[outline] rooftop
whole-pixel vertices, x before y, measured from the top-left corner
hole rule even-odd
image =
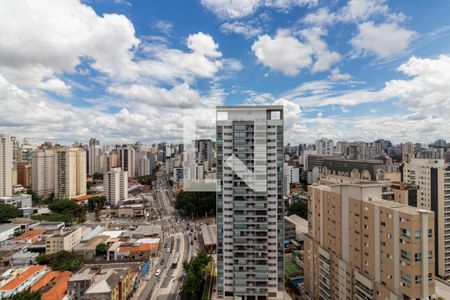
[[[45,230],[32,230],[27,232],[26,232],[19,236],[14,239],[17,240],[21,240],[32,239],[37,237],[41,235],[47,231]]]
[[[15,278],[7,283],[7,284],[1,287],[0,290],[13,290],[15,289],[24,282],[37,273],[41,271],[46,267],[42,266],[29,266],[25,271]]]
[[[0,224],[0,232],[2,232],[13,229],[18,228],[20,228],[20,225],[18,224],[8,223],[4,223],[6,224]]]
[[[149,236],[150,235],[155,235],[160,233],[161,231],[161,226],[142,225],[140,225],[134,230],[132,234],[134,235],[137,234],[141,234]]]
[[[202,235],[204,242],[205,246],[217,245],[217,229],[216,225],[202,225],[201,227]]]

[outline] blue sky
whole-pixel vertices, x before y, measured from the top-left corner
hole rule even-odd
[[[213,112],[215,105],[264,104],[283,104],[286,111],[286,140],[292,143],[309,142],[324,136],[338,140],[372,140],[385,137],[395,142],[429,142],[439,138],[449,139],[450,87],[450,1],[318,0],[154,0],[150,1],[62,0],[57,2],[41,1],[5,1],[0,1],[0,114],[0,131],[21,137],[34,137],[39,140],[56,140],[69,143],[75,140],[85,142],[91,137],[98,137],[103,143],[177,141],[181,139],[182,117],[186,110],[199,108]],[[205,127],[214,128],[212,120]]]

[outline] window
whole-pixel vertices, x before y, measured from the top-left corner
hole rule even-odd
[[[411,282],[411,276],[408,274],[401,272],[401,279],[406,282],[409,283]]]
[[[416,253],[415,256],[415,261],[417,262],[421,261],[421,253]]]
[[[411,235],[411,234],[407,229],[401,228],[400,232],[401,236],[405,237],[409,239],[410,239]]]
[[[421,239],[421,231],[416,231],[415,234],[415,239]]]
[[[402,250],[401,251],[401,256],[402,258],[407,260],[410,261],[411,259],[410,253],[406,251]]]
[[[432,237],[433,236],[432,229],[429,229],[428,232],[428,237]]]

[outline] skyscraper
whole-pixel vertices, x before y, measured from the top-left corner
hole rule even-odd
[[[12,180],[13,158],[13,143],[10,136],[5,134],[0,134],[0,197],[8,196],[6,197],[12,196]]]
[[[124,145],[123,147],[119,148],[119,156],[121,169],[124,171],[127,171],[128,176],[131,177],[137,176],[136,175],[135,169],[136,165],[136,150],[130,145]]]
[[[88,153],[88,174],[91,175],[98,173],[102,171],[101,167],[101,153],[102,155],[101,147],[99,143],[99,141],[94,138],[91,138],[89,142]]]
[[[55,197],[58,199],[71,198],[86,194],[86,151],[80,148],[63,148],[56,151],[56,165],[55,188]]]
[[[283,250],[284,226],[283,179],[283,106],[223,106],[217,108],[217,182],[218,186],[217,201],[217,215],[218,249],[217,256],[218,278],[217,290],[219,297],[230,299],[284,299],[284,257]]]
[[[55,193],[55,176],[56,172],[55,157],[55,150],[38,150],[33,152],[32,157],[32,190],[37,196],[42,197],[47,197]]]
[[[104,182],[105,194],[108,202],[113,206],[117,206],[119,202],[124,200],[128,198],[128,176],[126,171],[122,171],[121,168],[112,168],[110,172],[105,172],[103,178]]]

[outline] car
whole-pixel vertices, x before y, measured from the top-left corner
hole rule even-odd
[[[165,261],[166,260],[162,259],[161,258],[160,265],[163,265]]]
[[[169,247],[166,249],[167,253],[170,253],[171,251],[170,247]]]
[[[192,239],[190,243],[192,246],[194,243],[194,241]]]
[[[155,276],[160,276],[161,272],[161,269],[157,269],[156,273],[155,271]]]

